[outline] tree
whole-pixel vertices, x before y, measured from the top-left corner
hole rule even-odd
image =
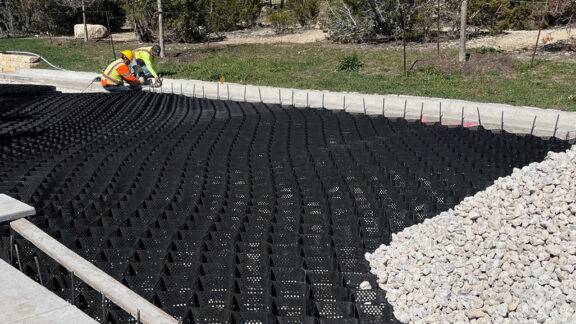
[[[60,4],[64,6],[74,8],[72,9],[76,10],[80,8],[82,10],[82,14],[84,29],[84,42],[87,42],[88,38],[88,35],[86,19],[86,7],[94,4],[101,0],[57,0]]]
[[[467,18],[467,13],[468,1],[466,0],[462,0],[461,9],[461,18],[460,34],[459,57],[459,62],[465,62],[466,60],[466,40]]]

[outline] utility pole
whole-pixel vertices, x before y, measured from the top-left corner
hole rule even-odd
[[[82,14],[83,18],[84,34],[84,42],[86,42],[88,41],[88,37],[87,34],[88,34],[86,21],[85,6],[85,0],[82,0],[81,2]]]
[[[467,0],[462,0],[461,11],[461,19],[460,36],[459,57],[459,62],[465,62],[466,60],[466,40],[467,18]]]
[[[161,0],[157,0],[158,9],[158,13],[159,33],[159,45],[161,49],[160,57],[164,58],[165,56],[164,42],[163,35],[163,17],[162,6],[162,2]]]

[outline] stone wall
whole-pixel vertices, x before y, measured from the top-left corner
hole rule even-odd
[[[34,68],[39,66],[39,57],[35,56],[20,55],[8,54],[0,54],[0,72],[13,72],[20,69],[25,68]]]

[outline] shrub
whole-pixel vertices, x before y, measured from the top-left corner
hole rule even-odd
[[[319,0],[294,0],[289,2],[289,9],[293,10],[295,18],[300,24],[303,27],[311,23],[314,23],[314,20],[318,17],[320,5]]]
[[[357,53],[353,53],[353,54],[343,57],[338,64],[335,70],[336,71],[358,71],[362,68],[364,64],[361,61]]]
[[[287,9],[274,9],[268,18],[272,26],[276,33],[281,33],[285,31],[294,25],[296,21],[295,17],[292,11]]]

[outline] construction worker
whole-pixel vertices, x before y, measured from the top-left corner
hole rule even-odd
[[[161,80],[156,71],[158,70],[157,64],[158,58],[160,55],[161,49],[159,45],[154,45],[154,46],[138,48],[139,49],[134,50],[134,59],[131,65],[134,76],[138,78],[144,84],[149,84],[148,79],[153,76],[157,85],[161,85]]]
[[[105,90],[112,92],[134,90],[123,85],[125,80],[132,87],[136,87],[140,85],[139,80],[131,74],[129,66],[133,58],[133,54],[131,50],[126,50],[121,53],[121,58],[114,61],[106,68],[101,78],[101,83]]]

